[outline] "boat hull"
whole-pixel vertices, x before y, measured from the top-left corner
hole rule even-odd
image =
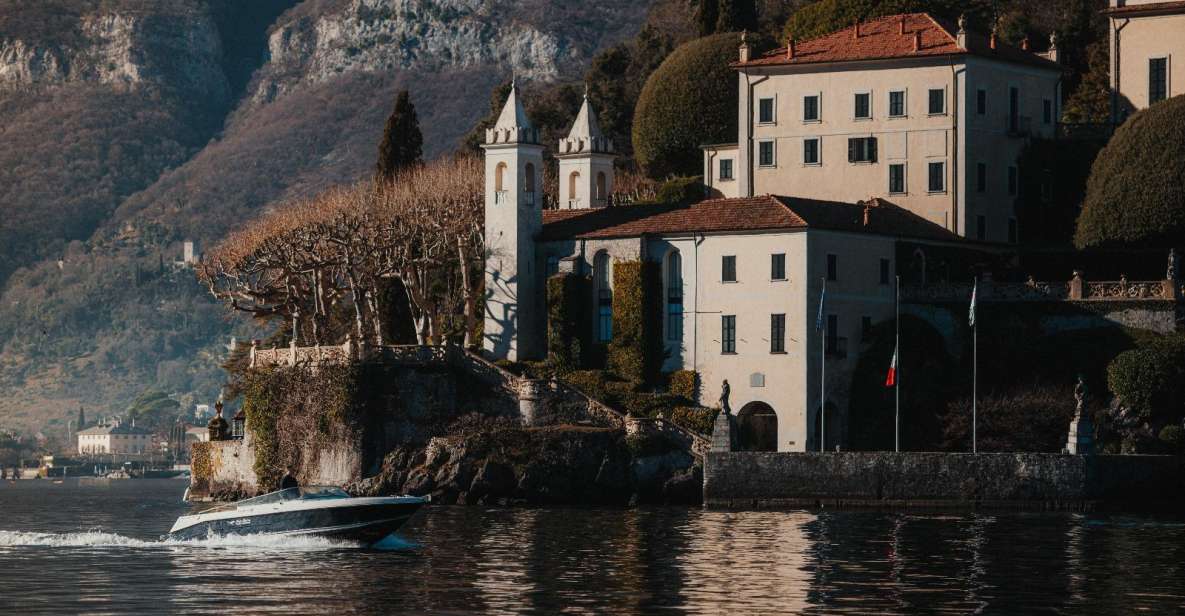
[[[274,535],[310,535],[363,543],[368,545],[379,541],[401,527],[423,504],[418,502],[396,502],[398,503],[359,505],[283,511],[247,513],[241,516],[202,520],[169,533],[169,539],[180,540],[204,539],[213,536],[269,534]]]

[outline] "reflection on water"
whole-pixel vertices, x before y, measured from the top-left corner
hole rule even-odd
[[[337,613],[648,613],[660,610],[695,614],[744,613],[896,614],[913,613],[1166,613],[1185,611],[1185,522],[1181,518],[1058,514],[922,515],[909,513],[772,511],[726,512],[676,508],[622,510],[430,508],[374,550],[312,538],[225,537],[186,542],[163,541],[160,536],[187,507],[179,502],[183,481],[131,480],[86,486],[30,482],[0,485],[0,611],[7,613]]]

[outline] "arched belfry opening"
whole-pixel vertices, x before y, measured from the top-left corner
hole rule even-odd
[[[737,427],[737,451],[778,451],[777,441],[778,429],[777,416],[773,408],[764,402],[754,401],[743,406],[737,413],[736,423]]]

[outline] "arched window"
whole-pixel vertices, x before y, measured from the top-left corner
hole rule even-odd
[[[667,308],[667,320],[666,329],[668,341],[681,341],[683,337],[683,282],[681,268],[681,257],[678,250],[671,250],[667,258],[666,268]]]
[[[495,191],[500,193],[505,191],[504,178],[507,168],[506,163],[501,162],[496,165],[495,172]]]
[[[599,201],[604,201],[606,198],[606,176],[604,172],[598,172],[596,180],[596,193],[595,198]]]
[[[593,262],[594,290],[596,302],[596,340],[601,343],[606,343],[612,340],[612,304],[611,271],[611,261],[607,251],[601,251],[596,254]]]
[[[574,171],[570,173],[568,180],[568,193],[569,199],[568,208],[574,208],[579,206],[579,199],[577,195],[577,191],[580,179],[580,175],[578,171]]]

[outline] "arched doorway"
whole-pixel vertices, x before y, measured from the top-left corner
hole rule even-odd
[[[737,414],[737,438],[736,443],[738,451],[777,451],[777,440],[778,432],[777,417],[773,408],[764,402],[754,401],[743,406]]]

